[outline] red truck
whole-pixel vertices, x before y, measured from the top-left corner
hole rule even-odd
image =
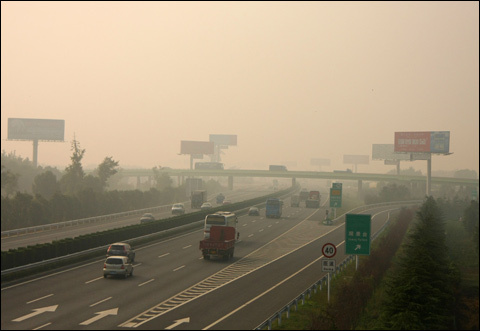
[[[228,259],[232,257],[234,253],[235,237],[235,228],[230,226],[210,226],[210,236],[208,239],[204,239],[200,241],[199,248],[202,252],[204,259],[207,260],[211,258],[209,257],[216,256],[223,257],[224,259]]]

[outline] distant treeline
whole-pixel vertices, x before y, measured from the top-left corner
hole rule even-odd
[[[142,191],[138,190],[97,192],[91,189],[85,189],[73,195],[67,195],[56,192],[52,198],[47,200],[43,196],[17,192],[12,198],[6,197],[1,197],[1,231],[47,224],[90,217],[164,205],[187,200],[185,186],[174,188],[168,187],[161,191],[153,188],[148,191]]]

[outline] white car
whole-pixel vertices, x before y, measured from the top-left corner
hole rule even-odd
[[[140,222],[141,224],[148,223],[156,220],[155,219],[155,218],[153,214],[149,213],[144,213],[146,214],[143,214],[140,220]]]
[[[174,215],[183,215],[185,212],[185,208],[183,204],[181,203],[177,203],[173,205],[171,211],[173,216]]]
[[[208,202],[204,202],[201,206],[200,208],[201,210],[205,210],[213,208],[212,204]]]
[[[107,278],[108,275],[115,276],[120,276],[126,278],[133,275],[133,266],[127,257],[123,256],[111,256],[106,259],[104,264],[103,271],[104,278]]]

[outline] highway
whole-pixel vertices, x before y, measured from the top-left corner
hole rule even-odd
[[[341,217],[331,226],[322,225],[325,208],[313,209],[290,207],[289,199],[285,199],[283,216],[279,219],[266,219],[263,208],[260,216],[240,216],[238,226],[241,236],[236,245],[234,258],[228,261],[218,260],[204,261],[197,246],[202,237],[202,230],[197,230],[154,243],[137,249],[134,276],[126,279],[103,278],[102,271],[103,259],[8,287],[2,288],[1,329],[43,329],[47,330],[80,329],[173,329],[177,330],[208,329],[253,329],[321,277],[321,248],[327,241],[337,245],[337,264],[342,260],[345,231]],[[383,210],[399,207],[385,207],[363,212],[372,214],[372,233],[376,232],[388,218],[389,213]]]
[[[139,223],[140,216],[129,216],[118,219],[107,220],[96,223],[89,223],[37,232],[28,233],[15,236],[2,238],[1,243],[1,250],[4,251],[11,249],[49,242],[66,238],[73,238],[80,235],[122,227]],[[273,193],[265,188],[257,187],[252,187],[223,192],[232,202],[236,202]],[[170,209],[171,205],[167,205],[164,212],[154,213],[155,219],[160,219],[167,218],[172,216]],[[186,212],[197,211],[190,208],[190,202],[186,200],[185,204]],[[213,207],[218,205],[215,202],[215,195],[210,195],[208,201],[212,202]]]

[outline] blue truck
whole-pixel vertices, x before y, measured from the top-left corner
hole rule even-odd
[[[277,198],[268,198],[266,201],[266,217],[269,218],[280,218],[282,214],[282,209],[283,201]]]

